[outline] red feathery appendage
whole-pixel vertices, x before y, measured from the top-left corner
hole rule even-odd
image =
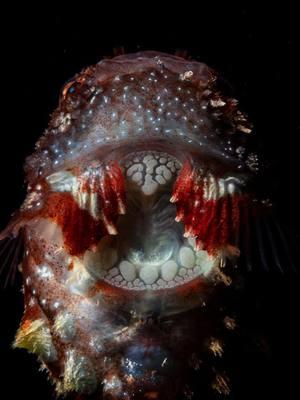
[[[97,210],[93,210],[95,215],[95,211],[99,211],[99,218],[101,218],[109,234],[117,234],[116,221],[119,214],[125,214],[125,186],[123,174],[117,162],[115,161],[109,164],[104,168],[97,171],[88,178],[87,184],[82,184],[82,190],[85,191],[85,190],[97,195]]]
[[[222,194],[218,192],[218,186],[213,188],[214,192],[211,196],[206,196],[210,189],[209,185],[216,185],[216,181],[210,182],[208,177],[202,176],[200,172],[195,171],[187,160],[183,166],[174,186],[171,202],[176,203],[177,208],[176,221],[180,221],[185,225],[185,237],[192,236],[196,238],[197,247],[206,249],[210,254],[227,246],[236,246],[239,236],[239,231],[242,220],[242,209],[249,206],[250,202],[249,196],[245,194],[230,192],[226,191]]]

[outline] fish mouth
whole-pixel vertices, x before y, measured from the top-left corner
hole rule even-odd
[[[114,225],[109,225],[109,233],[101,238],[99,242],[84,252],[81,256],[76,258],[75,267],[69,273],[69,281],[74,281],[72,277],[80,268],[88,272],[88,280],[100,281],[116,288],[133,291],[157,291],[178,288],[200,278],[207,279],[220,261],[219,254],[211,255],[206,251],[196,246],[195,237],[186,235],[184,224],[178,219],[176,205],[172,201],[172,196],[175,183],[183,166],[182,160],[164,151],[152,150],[142,150],[129,153],[120,158],[119,164],[124,180],[126,201],[124,205],[120,206],[121,211]],[[81,281],[72,288],[81,287],[85,286]],[[86,203],[91,204],[90,199],[86,199]],[[95,210],[90,213],[97,214]]]

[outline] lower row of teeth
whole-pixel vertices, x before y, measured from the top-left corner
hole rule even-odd
[[[199,276],[208,276],[217,262],[217,258],[209,256],[207,252],[203,250],[195,251],[194,246],[193,239],[189,239],[179,250],[176,259],[170,259],[159,265],[136,265],[127,260],[118,261],[117,250],[109,246],[99,254],[88,251],[84,258],[84,262],[85,268],[89,271],[93,271],[91,274],[115,286],[131,289],[139,290],[150,289],[155,290],[165,288],[170,288],[181,285],[194,279]]]

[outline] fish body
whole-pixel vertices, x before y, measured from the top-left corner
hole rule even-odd
[[[239,257],[245,255],[251,222],[258,214],[257,200],[249,187],[258,169],[257,158],[249,149],[247,143],[251,134],[251,125],[238,107],[238,101],[222,94],[217,74],[205,64],[162,53],[142,52],[103,60],[74,77],[62,90],[58,108],[52,115],[48,128],[37,143],[35,151],[26,161],[25,168],[29,194],[1,237],[22,237],[25,243],[22,270],[24,286],[24,314],[14,345],[35,353],[49,373],[58,393],[77,399],[171,399],[216,398],[230,395],[231,385],[226,365],[227,340],[232,341],[238,327],[235,310],[226,301],[239,285],[243,273],[238,266]]]

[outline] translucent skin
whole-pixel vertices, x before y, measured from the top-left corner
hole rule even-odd
[[[24,235],[25,251],[22,265],[25,311],[15,344],[35,353],[47,368],[58,392],[80,399],[174,399],[187,397],[188,390],[205,396],[211,393],[229,393],[229,383],[221,362],[224,337],[235,328],[235,322],[225,304],[223,290],[230,290],[238,276],[233,261],[225,263],[228,258],[234,260],[239,253],[238,245],[241,224],[246,224],[252,209],[252,201],[246,190],[253,162],[244,146],[251,129],[244,115],[238,109],[236,100],[225,97],[219,93],[216,74],[204,64],[160,53],[144,52],[103,61],[79,74],[64,87],[58,108],[53,114],[48,128],[36,145],[36,151],[27,160],[25,168],[29,185],[26,201],[2,235]],[[150,222],[142,242],[153,247],[152,238],[162,233],[155,221],[165,218],[169,230],[176,231],[174,242],[178,241],[178,258],[186,268],[191,256],[205,256],[211,265],[207,274],[203,268],[191,279],[161,286],[152,273],[153,266],[144,253],[142,258],[131,250],[139,239],[130,228],[135,217]],[[180,167],[179,173],[170,173],[170,182],[155,186],[150,194],[148,184],[146,193],[130,180],[125,158],[130,154],[137,157],[142,152],[157,160],[162,152],[175,159]],[[123,289],[112,275],[102,275],[98,268],[99,260],[108,248],[111,256],[100,264],[112,264],[115,249],[124,251],[137,261],[133,274],[139,273],[144,282],[141,290],[130,290],[130,277]],[[188,236],[195,238],[196,247],[186,249]],[[165,195],[173,204],[155,207]],[[136,201],[142,211],[138,215],[133,212]],[[196,385],[193,381],[195,373],[200,375]],[[180,228],[173,228],[175,218]],[[125,250],[123,242],[127,240],[129,244]],[[141,174],[139,179],[149,179]]]

